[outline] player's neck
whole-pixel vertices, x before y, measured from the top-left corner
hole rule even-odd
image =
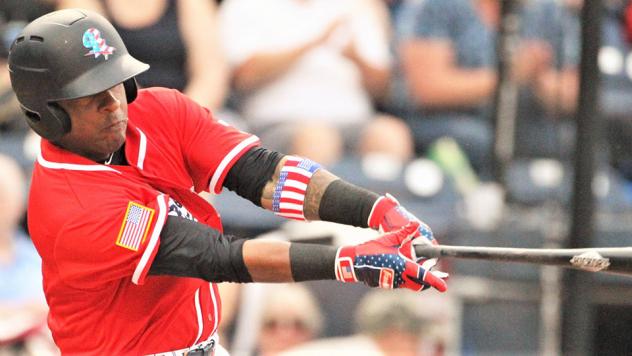
[[[128,163],[125,154],[125,144],[123,144],[118,150],[110,154],[107,159],[101,162],[98,162],[107,165],[128,165]]]

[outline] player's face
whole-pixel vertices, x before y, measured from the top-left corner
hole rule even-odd
[[[96,161],[102,161],[107,159],[109,155],[119,149],[124,144],[128,117],[127,103],[123,83],[91,96],[68,100],[58,102],[71,118],[71,131],[62,137],[58,142],[61,146],[70,151]]]

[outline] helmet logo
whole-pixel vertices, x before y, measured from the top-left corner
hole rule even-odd
[[[94,58],[98,58],[102,54],[107,61],[108,55],[112,54],[116,48],[107,45],[105,39],[100,37],[100,31],[95,28],[90,28],[84,32],[83,37],[83,46],[92,49],[88,52],[84,56],[94,55]]]

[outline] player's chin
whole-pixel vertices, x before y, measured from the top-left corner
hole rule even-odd
[[[107,155],[120,149],[125,141],[125,135],[123,130],[123,133],[117,132],[113,132],[109,133],[103,138],[101,142],[102,142],[100,151]]]

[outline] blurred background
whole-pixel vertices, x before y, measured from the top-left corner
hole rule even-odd
[[[628,0],[63,0],[4,0],[0,1],[0,233],[0,355],[57,355],[45,325],[46,303],[42,295],[39,259],[28,237],[25,206],[31,169],[38,153],[39,141],[26,125],[10,85],[6,64],[9,45],[26,23],[47,12],[64,7],[80,7],[102,12],[118,28],[132,55],[152,66],[137,78],[142,86],[164,86],[180,90],[213,111],[215,117],[259,136],[266,147],[312,158],[347,180],[382,194],[391,193],[410,211],[431,226],[441,244],[545,248],[630,246],[632,241],[632,9]],[[223,302],[222,343],[233,355],[314,355],[319,354],[418,355],[632,355],[632,278],[563,270],[559,268],[444,259],[440,267],[451,274],[448,293],[386,292],[330,281],[285,285],[221,284]],[[305,223],[283,220],[228,192],[208,197],[222,215],[227,234],[339,245],[375,237],[372,231],[319,222]]]

